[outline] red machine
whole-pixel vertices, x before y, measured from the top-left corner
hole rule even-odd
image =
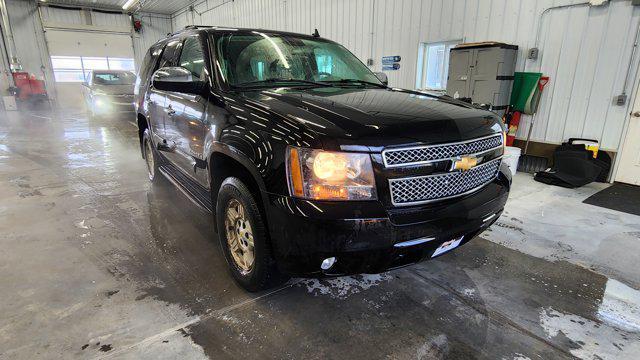
[[[15,85],[15,90],[14,88],[15,95],[18,100],[25,101],[43,99],[47,99],[47,94],[44,80],[39,80],[32,74],[30,75],[26,72],[15,72],[12,73]]]
[[[506,143],[507,146],[513,146],[517,130],[518,129],[521,117],[521,113],[517,111],[514,111],[514,112],[510,114],[510,120],[508,123],[508,129]]]

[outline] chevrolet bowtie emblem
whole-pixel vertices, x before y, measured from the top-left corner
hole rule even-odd
[[[467,171],[471,169],[477,165],[479,161],[479,159],[474,157],[467,156],[463,156],[453,161],[452,171],[455,170]]]

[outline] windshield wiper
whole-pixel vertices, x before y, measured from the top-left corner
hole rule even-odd
[[[375,86],[381,88],[387,88],[387,86],[383,84],[357,79],[341,79],[339,80],[323,81],[324,83],[339,84],[359,84],[370,85]]]
[[[329,87],[334,86],[328,83],[297,79],[272,78],[268,79],[255,81],[246,82],[238,84],[233,85],[233,87],[250,87],[266,85],[270,85],[279,83],[292,84],[297,84],[312,85],[324,87]]]

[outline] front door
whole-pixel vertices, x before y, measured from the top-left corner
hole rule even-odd
[[[172,150],[165,155],[184,173],[203,186],[208,187],[208,175],[204,166],[204,142],[206,113],[208,100],[204,95],[173,92],[167,94],[167,114],[165,118],[165,132],[168,144]],[[187,69],[192,75],[194,81],[206,80],[205,62],[203,48],[199,34],[185,38],[177,66]]]
[[[157,144],[162,144],[166,143],[165,130],[165,112],[166,96],[165,92],[154,88],[152,84],[151,84],[146,94],[146,99],[148,106],[148,114],[152,128],[152,133],[154,137],[154,142]]]
[[[169,93],[165,91],[157,89],[153,86],[153,80],[151,80],[148,91],[146,93],[146,101],[148,105],[148,114],[152,128],[152,133],[154,137],[154,142],[158,145],[160,150],[165,151],[168,149],[166,130],[166,123],[168,115],[168,102],[167,97]],[[181,43],[180,39],[175,39],[168,42],[162,51],[162,54],[157,64],[150,69],[152,73],[162,68],[174,66],[177,64],[177,57],[181,47]],[[152,57],[158,54],[152,53]],[[147,74],[143,75],[147,78]]]
[[[639,91],[634,103],[628,128],[622,149],[620,155],[620,160],[616,176],[616,181],[636,185],[640,185],[640,91]]]

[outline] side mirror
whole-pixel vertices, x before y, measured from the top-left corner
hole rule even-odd
[[[374,72],[375,76],[385,85],[388,86],[388,79],[387,75],[383,72]]]
[[[203,93],[206,88],[207,83],[203,81],[194,79],[192,73],[187,69],[180,67],[165,67],[158,70],[153,74],[152,81],[153,87],[159,90],[199,95]]]

